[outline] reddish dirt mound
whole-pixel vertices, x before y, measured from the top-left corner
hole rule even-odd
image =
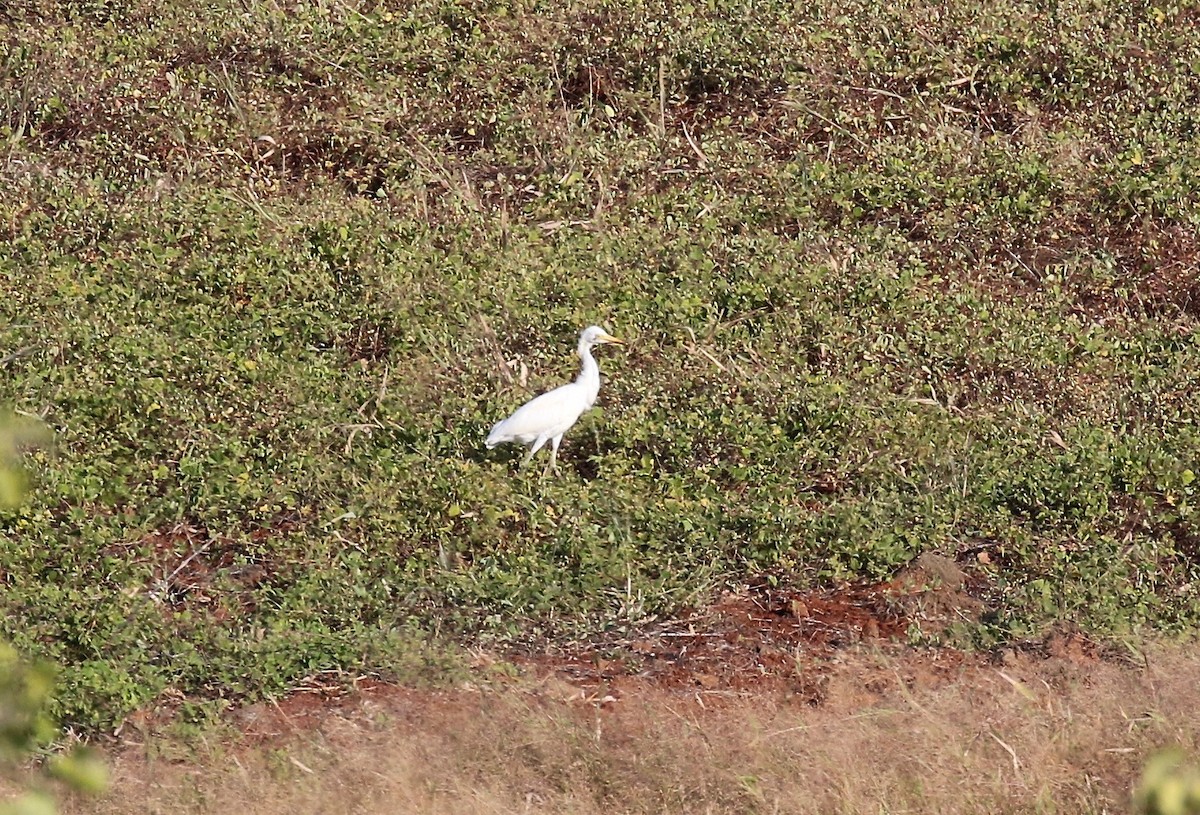
[[[923,556],[891,581],[822,591],[801,591],[772,585],[764,578],[725,595],[709,608],[650,625],[631,636],[600,637],[587,642],[548,648],[544,654],[512,653],[507,658],[537,675],[553,675],[586,689],[618,695],[624,690],[645,686],[718,695],[754,691],[779,691],[815,704],[826,701],[830,667],[846,646],[874,642],[882,646],[904,640],[915,625],[927,633],[943,630],[955,618],[975,618],[982,604],[970,595],[969,580],[952,561],[935,556]],[[928,653],[930,679],[956,667],[962,660],[951,651]]]

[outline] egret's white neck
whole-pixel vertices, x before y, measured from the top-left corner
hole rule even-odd
[[[589,407],[593,404],[598,394],[600,383],[600,375],[598,365],[591,353],[591,344],[581,341],[578,346],[578,354],[582,362],[582,368],[576,380],[576,384],[584,388],[587,398],[587,403]]]

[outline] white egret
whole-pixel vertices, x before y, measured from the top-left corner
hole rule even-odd
[[[530,446],[529,450],[520,463],[523,468],[548,440],[551,444],[551,456],[547,470],[557,472],[556,457],[562,437],[595,402],[600,386],[600,371],[590,351],[597,344],[624,344],[598,326],[590,326],[580,333],[577,349],[583,367],[575,381],[538,396],[523,405],[507,418],[494,425],[485,441],[488,450],[501,443],[514,442]]]

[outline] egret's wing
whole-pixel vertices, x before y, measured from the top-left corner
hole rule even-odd
[[[530,443],[540,437],[550,437],[563,432],[573,424],[586,407],[583,395],[573,383],[560,387],[534,398],[519,408],[510,416],[495,425],[488,436],[487,443],[489,447],[508,441]]]

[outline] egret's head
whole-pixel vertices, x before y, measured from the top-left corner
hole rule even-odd
[[[599,344],[624,344],[622,341],[612,336],[601,327],[593,325],[583,330],[580,336],[580,344],[589,347]]]

